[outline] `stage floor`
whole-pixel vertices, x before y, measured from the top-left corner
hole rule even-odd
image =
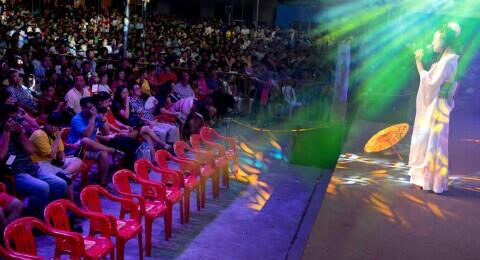
[[[389,125],[358,120],[353,123],[351,131],[341,157],[328,185],[323,203],[315,222],[303,254],[303,259],[479,259],[480,249],[478,245],[480,200],[480,116],[460,110],[451,119],[450,154],[451,170],[449,191],[441,195],[420,190],[409,184],[408,167],[392,153],[372,154],[367,155],[361,152],[363,146],[371,135]],[[401,153],[407,158],[410,135],[399,146]]]

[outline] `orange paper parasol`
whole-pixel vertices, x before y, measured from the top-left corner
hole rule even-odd
[[[378,152],[386,150],[392,148],[400,159],[403,161],[402,157],[395,148],[395,144],[401,141],[409,131],[409,126],[406,122],[401,124],[394,125],[380,131],[371,138],[364,147],[364,151],[368,153],[374,152]]]

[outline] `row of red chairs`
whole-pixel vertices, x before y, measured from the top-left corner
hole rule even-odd
[[[0,247],[0,254],[9,259],[42,259],[36,255],[36,247],[32,231],[33,226],[46,234],[54,236],[56,241],[55,258],[63,254],[69,254],[71,259],[100,259],[109,255],[114,260],[114,246],[109,236],[116,236],[115,244],[117,259],[124,259],[125,242],[138,236],[139,256],[143,260],[143,247],[141,218],[144,217],[145,223],[146,255],[151,256],[151,237],[153,221],[163,215],[166,241],[172,237],[172,207],[178,203],[180,210],[180,223],[188,223],[190,214],[190,192],[196,192],[197,198],[197,211],[205,206],[206,181],[212,179],[213,197],[219,197],[219,180],[221,175],[224,186],[229,186],[229,179],[230,161],[234,164],[234,174],[238,167],[238,158],[235,146],[235,139],[222,136],[210,128],[202,128],[199,135],[192,135],[190,139],[192,146],[182,141],[176,142],[174,146],[176,157],[164,150],[157,151],[155,155],[156,166],[148,160],[138,160],[134,167],[135,173],[128,170],[121,170],[116,172],[113,177],[113,183],[116,191],[120,196],[113,195],[99,185],[89,185],[82,190],[80,198],[84,210],[79,208],[69,200],[58,200],[51,203],[45,209],[45,224],[37,219],[29,217],[19,219],[9,224],[5,230],[4,235],[6,249]],[[85,236],[71,231],[67,210],[79,216],[90,220],[90,232]],[[103,212],[101,201],[101,196],[112,202],[120,203],[120,216],[116,217]],[[141,194],[134,193],[131,186],[132,182],[139,184],[141,188]],[[158,173],[161,177],[160,182],[149,177],[152,172]],[[168,166],[169,161],[177,164],[179,169],[173,169]],[[228,141],[228,148],[214,140]],[[192,153],[194,157],[188,157],[188,152]],[[127,213],[129,218],[125,219]]]

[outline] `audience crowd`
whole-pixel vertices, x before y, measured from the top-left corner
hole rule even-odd
[[[206,124],[212,125],[225,115],[247,113],[254,117],[271,103],[279,100],[292,109],[301,105],[294,91],[307,82],[331,82],[330,73],[333,69],[332,62],[322,54],[328,43],[319,46],[313,41],[322,41],[295,30],[274,28],[229,25],[217,20],[193,23],[181,18],[148,14],[145,29],[141,16],[133,15],[130,23],[127,54],[124,50],[122,13],[117,10],[99,15],[95,10],[76,9],[60,3],[55,10],[42,16],[34,16],[21,4],[3,7],[0,19],[0,157],[2,178],[12,178],[18,196],[25,199],[27,214],[41,217],[47,202],[64,197],[73,200],[72,180],[85,166],[83,160],[91,160],[97,163],[98,183],[105,186],[111,166],[111,158],[123,161],[123,167],[131,169],[140,148],[147,147],[151,157],[158,148],[171,149],[174,142],[199,131],[200,127]],[[21,214],[22,204],[19,200],[4,193],[0,193],[0,228]]]

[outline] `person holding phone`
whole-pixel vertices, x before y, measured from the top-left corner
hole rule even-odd
[[[71,179],[75,175],[79,174],[83,164],[82,160],[76,157],[66,157],[64,150],[64,145],[62,141],[62,137],[65,133],[66,129],[61,127],[62,123],[62,114],[55,112],[48,115],[48,116],[43,129],[36,130],[30,137],[30,141],[33,143],[35,152],[31,157],[32,161],[38,166],[39,170],[46,174],[55,175],[65,180],[68,184],[67,195],[68,198],[73,201],[73,187]]]
[[[106,126],[105,121],[98,116],[94,98],[92,97],[83,97],[80,101],[82,111],[74,116],[72,119],[70,131],[69,135],[67,139],[68,143],[77,146],[82,146],[86,151],[86,158],[91,159],[96,161],[98,165],[97,167],[100,179],[100,185],[107,186],[109,167],[109,154],[113,154],[123,156],[124,153],[111,147],[106,146],[100,143],[97,139],[97,134],[98,130],[103,131]]]
[[[25,130],[19,122],[18,113],[18,107],[10,105],[3,105],[0,109],[0,161],[6,167],[13,177],[15,182],[16,191],[19,195],[24,196],[28,199],[27,212],[36,217],[43,219],[43,210],[48,203],[53,200],[59,199],[65,196],[67,189],[67,184],[65,180],[55,175],[45,174],[45,172],[39,171],[37,166],[33,162],[31,157],[35,152],[34,146],[26,134]],[[4,170],[1,174],[5,174]]]

